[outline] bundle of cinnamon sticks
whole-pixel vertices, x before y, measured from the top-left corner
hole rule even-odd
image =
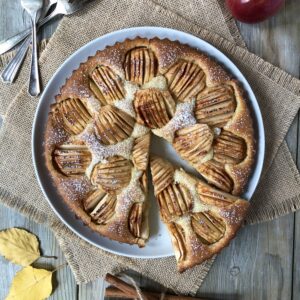
[[[141,297],[145,300],[158,300],[162,298],[166,300],[206,300],[202,298],[196,298],[185,296],[173,295],[167,294],[163,294],[163,298],[161,293],[151,292],[141,290],[140,295],[137,289],[133,286],[129,284],[117,277],[113,275],[108,273],[105,278],[108,283],[112,285],[106,289],[105,293],[105,297],[111,298],[136,299],[141,298]]]

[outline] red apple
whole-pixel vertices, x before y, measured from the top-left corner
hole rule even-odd
[[[242,22],[249,23],[254,23],[259,22],[265,20],[269,17],[274,15],[280,9],[284,2],[284,0],[226,0],[227,7],[228,7],[234,17],[238,20]]]

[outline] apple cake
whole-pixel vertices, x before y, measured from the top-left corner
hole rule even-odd
[[[227,245],[241,225],[247,210],[248,202],[240,198],[249,178],[255,156],[255,143],[252,121],[244,92],[241,86],[224,68],[208,55],[175,41],[157,39],[135,38],[105,48],[80,65],[65,82],[51,107],[47,124],[44,144],[46,164],[56,188],[71,210],[91,229],[110,239],[143,247],[149,237],[148,210],[148,169],[150,160],[153,184],[162,219],[168,228],[172,240],[179,271],[183,271],[207,259]],[[198,171],[199,177],[195,178],[161,158],[149,155],[151,133],[171,143],[178,155]]]

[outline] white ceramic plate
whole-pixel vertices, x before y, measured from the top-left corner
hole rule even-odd
[[[96,246],[106,250],[120,255],[138,258],[157,258],[171,256],[173,253],[170,239],[165,227],[159,219],[158,208],[154,196],[150,197],[151,206],[150,217],[150,225],[151,229],[149,241],[144,248],[140,248],[112,241],[94,232],[77,219],[60,197],[52,183],[48,172],[45,165],[45,161],[43,155],[43,137],[50,104],[54,102],[54,96],[58,93],[60,88],[71,74],[74,69],[78,68],[80,63],[85,61],[90,56],[94,55],[97,50],[101,50],[109,45],[113,45],[117,42],[121,42],[128,38],[134,38],[138,36],[149,38],[158,37],[162,39],[167,38],[171,40],[177,40],[182,43],[187,44],[204,52],[213,57],[241,82],[247,94],[253,117],[256,128],[256,136],[258,149],[257,153],[257,157],[253,172],[246,191],[243,196],[249,200],[253,194],[258,183],[263,164],[265,145],[264,131],[262,118],[258,104],[254,94],[246,79],[239,70],[224,54],[208,43],[192,35],[172,29],[156,27],[140,27],[138,28],[130,28],[107,34],[90,42],[78,50],[67,59],[59,68],[49,82],[41,97],[36,113],[33,125],[32,146],[33,159],[36,175],[42,190],[51,207],[65,224],[82,238],[87,241]],[[158,138],[152,141],[152,152],[164,156],[182,166],[189,172],[196,173],[186,163],[179,159],[172,147]]]

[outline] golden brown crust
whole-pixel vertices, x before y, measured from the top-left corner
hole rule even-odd
[[[64,200],[79,218],[92,229],[109,238],[122,242],[143,246],[149,235],[146,196],[147,192],[146,171],[149,159],[150,129],[155,133],[160,130],[162,136],[172,142],[181,156],[188,161],[212,184],[234,195],[240,195],[248,180],[255,155],[255,145],[252,121],[242,88],[219,64],[205,54],[176,41],[155,39],[135,38],[105,48],[80,65],[67,80],[56,97],[50,112],[45,135],[45,154],[47,167],[52,176],[54,183]],[[178,207],[173,205],[166,215],[168,220],[173,220],[172,210],[178,215],[184,215],[190,211],[189,194],[182,185],[171,185],[175,170],[171,165],[167,169],[161,160],[157,165],[153,162],[151,171],[155,173],[154,180],[155,195],[158,195],[169,186],[168,190],[160,196],[162,206],[176,198],[181,203]],[[228,234],[225,244],[222,237],[214,246],[205,246],[205,253],[214,253],[221,250],[241,224],[227,225],[225,216],[221,218],[226,224]],[[193,250],[194,258],[179,265],[180,271],[210,256],[188,248],[184,254],[190,257]],[[212,238],[197,224],[195,220],[206,220],[210,215],[196,215],[193,220],[194,227],[203,240]],[[220,209],[228,209],[219,204],[220,200],[206,195],[203,201]],[[178,248],[183,237],[181,226],[177,224],[172,230],[177,238]],[[244,215],[243,205],[237,199],[232,206],[239,204],[235,214]],[[186,110],[181,116],[179,110],[186,104],[192,108],[189,116]],[[159,77],[165,78],[166,85],[157,83]],[[229,157],[232,148],[238,154]],[[162,133],[172,130],[168,138]],[[213,134],[216,129],[221,131],[221,135]],[[121,158],[112,163],[111,158],[116,157]],[[190,135],[196,135],[192,140]]]
[[[234,114],[232,119],[224,126],[224,129],[232,133],[241,138],[245,140],[246,146],[246,156],[243,161],[238,164],[229,164],[225,165],[225,170],[229,173],[231,177],[234,182],[234,188],[232,192],[235,195],[239,195],[243,192],[244,188],[248,181],[255,158],[256,149],[255,144],[253,124],[249,109],[246,102],[243,91],[237,81],[231,81],[230,83],[234,89],[237,102],[237,106]]]

